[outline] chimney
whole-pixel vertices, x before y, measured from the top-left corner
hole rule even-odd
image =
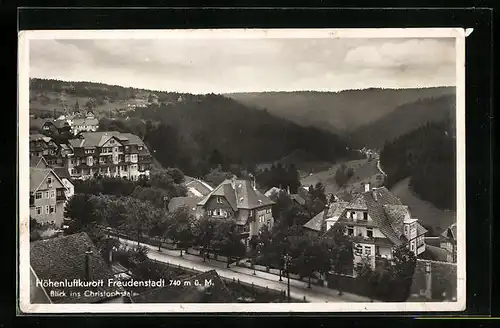
[[[231,185],[234,190],[236,188],[235,184],[236,182],[236,178],[234,174],[231,179]]]
[[[290,186],[288,185],[287,189],[287,193],[290,195],[291,194],[290,191]]]
[[[365,183],[365,187],[364,190],[365,192],[369,192],[371,189],[370,183]]]
[[[88,281],[92,280],[91,279],[91,259],[90,257],[93,252],[92,251],[90,245],[85,253],[85,279]]]

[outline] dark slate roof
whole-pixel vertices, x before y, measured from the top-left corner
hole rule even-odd
[[[38,134],[30,134],[29,137],[29,141],[36,141],[43,140],[44,142],[48,142],[53,139],[52,138],[44,135],[42,134],[36,133]]]
[[[189,197],[173,197],[170,201],[168,205],[168,210],[170,211],[174,211],[183,206],[187,207],[190,213],[193,214],[195,213],[197,204],[203,198],[199,197],[191,197],[187,196]]]
[[[190,286],[185,285],[181,286],[167,286],[154,289],[131,297],[132,303],[234,303],[235,300],[231,292],[215,270],[212,270],[196,275],[188,279],[184,279],[183,282],[188,281],[192,282]],[[213,285],[209,287],[205,287],[205,280],[209,281],[211,280]],[[194,286],[197,280],[200,286]]]
[[[56,175],[60,178],[65,178],[69,180],[71,180],[71,177],[67,169],[63,167],[54,167],[53,170]]]
[[[239,209],[252,209],[267,205],[271,205],[275,203],[258,190],[254,189],[249,180],[234,180],[234,189],[232,186],[232,180],[227,179],[214,189],[214,190],[198,203],[198,205],[204,206],[212,196],[224,196],[231,206],[235,211]]]
[[[67,297],[52,298],[52,303],[92,303],[103,301],[107,297],[97,296],[83,297],[83,290],[90,290],[106,292],[113,292],[121,288],[107,286],[107,279],[113,279],[113,274],[110,267],[105,263],[98,250],[85,232],[38,241],[30,243],[30,264],[39,279],[49,279],[53,281],[60,281],[78,279],[85,281],[85,254],[89,246],[92,253],[90,256],[91,272],[91,279],[94,280],[104,279],[103,287],[69,287],[65,288]],[[71,297],[69,291],[81,292],[82,297]],[[46,290],[49,295],[51,287],[47,287]]]
[[[292,194],[290,195],[291,199],[295,200],[298,204],[303,205],[306,203],[306,200],[298,194]]]

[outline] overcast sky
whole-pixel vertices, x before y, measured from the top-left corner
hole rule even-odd
[[[72,81],[89,81],[148,89],[196,93],[211,93],[312,90],[331,91],[376,87],[389,88],[405,88],[455,85],[455,39],[324,39],[218,39],[78,40],[30,40],[30,77],[48,78]]]

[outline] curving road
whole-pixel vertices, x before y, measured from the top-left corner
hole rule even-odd
[[[276,275],[264,272],[258,271],[253,276],[253,270],[246,268],[234,266],[227,268],[225,263],[207,260],[207,262],[203,262],[202,258],[187,254],[180,257],[178,251],[162,249],[159,253],[157,247],[141,243],[141,245],[149,248],[148,257],[154,260],[193,269],[202,272],[215,269],[221,277],[228,279],[238,279],[243,282],[250,284],[254,284],[266,288],[283,291],[287,289],[287,283],[285,277],[281,283]],[[290,293],[292,298],[299,299],[306,297],[306,301],[311,302],[370,302],[370,299],[360,296],[348,293],[344,293],[339,297],[338,291],[324,287],[316,286],[312,285],[309,289],[306,282],[290,279]],[[121,242],[132,246],[136,246],[138,242],[119,238]]]

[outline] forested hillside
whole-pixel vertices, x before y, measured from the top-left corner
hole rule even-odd
[[[100,129],[131,129],[136,133],[143,136],[159,162],[166,167],[179,167],[188,175],[202,176],[215,166],[220,165],[227,168],[232,164],[240,165],[253,172],[254,165],[261,162],[273,162],[297,150],[306,151],[311,160],[335,162],[339,159],[358,155],[346,149],[346,143],[337,135],[309,127],[303,127],[288,121],[273,116],[266,112],[249,109],[235,101],[221,96],[212,94],[203,97],[197,101],[185,101],[181,103],[154,105],[144,108],[137,108],[132,114],[134,118],[120,122],[116,120],[101,119]]]
[[[442,122],[430,122],[421,127],[390,142],[386,143],[380,155],[381,166],[388,176],[386,183],[389,188],[402,179],[410,176],[410,188],[422,199],[430,202],[440,209],[455,209],[456,195],[456,163],[455,146],[456,142],[450,119]]]
[[[390,141],[394,139],[418,128],[427,122],[437,122],[442,121],[452,116],[455,111],[456,105],[456,101],[454,93],[449,95],[420,99],[414,102],[403,104],[390,113],[378,120],[367,125],[361,127],[350,134],[352,142],[362,147],[377,148],[381,148],[386,141]]]
[[[408,89],[379,89],[375,88],[360,90],[347,90],[336,92],[301,91],[291,92],[232,93],[226,95],[249,107],[265,110],[276,116],[284,118],[305,126],[312,125],[335,133],[350,132],[364,125],[369,124],[387,115],[403,104],[411,103],[420,99],[455,94],[455,87],[438,87],[436,88]]]

